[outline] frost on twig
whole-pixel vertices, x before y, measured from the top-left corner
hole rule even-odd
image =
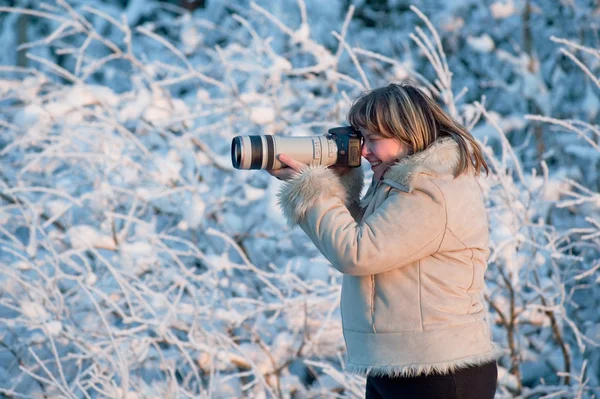
[[[344,351],[338,303],[341,278],[301,232],[286,228],[273,198],[279,184],[259,171],[233,171],[229,150],[232,136],[252,134],[313,135],[344,122],[350,100],[376,83],[411,77],[479,138],[492,172],[481,184],[488,208],[491,247],[485,301],[489,306],[494,338],[506,352],[500,363],[499,396],[563,395],[584,397],[598,385],[592,355],[597,348],[598,220],[594,169],[556,168],[569,155],[597,163],[599,131],[595,121],[562,120],[548,115],[502,117],[493,107],[498,98],[467,102],[464,71],[452,68],[454,54],[445,47],[444,34],[421,10],[411,8],[421,26],[406,26],[407,36],[421,52],[417,60],[380,54],[377,46],[361,48],[355,16],[363,10],[354,5],[332,20],[310,12],[315,3],[295,0],[284,3],[298,17],[292,25],[279,10],[264,3],[218,3],[192,13],[161,2],[132,2],[121,16],[102,3],[79,5],[61,0],[35,9],[2,7],[0,12],[28,14],[51,26],[19,47],[29,55],[30,68],[0,66],[0,95],[7,106],[0,108],[0,266],[0,348],[4,361],[0,368],[0,393],[7,396],[86,397],[363,397],[364,378],[343,373]],[[550,155],[532,169],[525,160],[529,145],[515,133],[529,121],[552,124],[562,137],[574,137],[556,162]],[[565,46],[566,56],[592,85],[598,51],[561,39],[552,39]],[[546,370],[547,384],[528,388],[523,380],[538,370]],[[320,17],[327,19],[326,37],[334,44],[326,45],[314,22]],[[509,83],[485,79],[474,86],[510,89]],[[523,60],[516,56],[508,64],[517,67]],[[498,60],[506,63],[510,56],[497,52]]]
[[[0,371],[10,382],[23,380],[31,390],[0,387],[8,395],[29,395],[38,389],[51,397],[144,397],[148,391],[156,397],[212,397],[220,395],[281,397],[285,392],[308,390],[298,379],[291,378],[289,370],[300,359],[337,360],[344,348],[336,309],[339,298],[339,279],[313,251],[312,257],[289,257],[294,241],[266,211],[255,212],[256,203],[270,195],[265,175],[249,172],[232,174],[229,145],[232,135],[280,131],[294,125],[298,130],[323,129],[314,119],[331,120],[340,116],[336,103],[327,105],[328,99],[315,99],[312,110],[304,111],[304,104],[288,100],[285,88],[307,92],[304,81],[316,70],[292,69],[290,61],[274,52],[268,39],[257,37],[253,20],[239,17],[232,19],[254,35],[254,46],[242,47],[230,38],[215,50],[199,46],[197,52],[184,52],[150,24],[136,27],[104,10],[89,5],[79,9],[61,0],[46,13],[62,24],[49,35],[22,46],[39,70],[14,70],[25,77],[22,83],[2,86],[2,93],[17,99],[23,106],[4,123],[0,159],[3,165],[0,189],[0,282],[7,288],[0,299],[0,334],[13,337],[2,342],[18,360]],[[322,60],[334,55],[309,37],[306,12],[301,8],[303,24],[292,40]],[[32,52],[50,45],[71,64]],[[111,86],[90,83],[101,74],[122,80]],[[184,15],[172,25],[198,23]],[[336,80],[327,72],[322,83],[337,86]],[[145,47],[164,53],[162,58],[141,49]],[[114,65],[129,64],[128,75]],[[103,24],[111,34],[102,35],[97,27]],[[334,71],[333,63],[324,62],[328,71]],[[319,116],[306,117],[305,112],[319,112]]]

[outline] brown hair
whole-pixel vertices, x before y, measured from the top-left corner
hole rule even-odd
[[[457,142],[460,152],[460,161],[455,173],[455,177],[472,168],[477,176],[482,168],[489,174],[488,165],[484,159],[482,151],[472,135],[449,115],[432,99],[415,86],[412,82],[406,81],[399,84],[393,84],[367,92],[362,93],[353,103],[348,114],[348,120],[354,129],[364,129],[376,132],[386,137],[396,138],[409,147],[411,153],[419,152],[424,150],[439,138],[444,137],[451,137]]]

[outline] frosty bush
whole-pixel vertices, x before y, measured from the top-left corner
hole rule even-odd
[[[123,9],[115,2],[95,3],[58,1],[35,8],[0,8],[6,18],[26,14],[36,18],[25,45],[31,67],[0,66],[0,165],[0,393],[9,397],[282,397],[363,397],[365,379],[341,372],[344,361],[339,309],[340,277],[299,230],[286,227],[273,199],[279,183],[260,171],[232,171],[228,153],[232,137],[242,134],[314,135],[344,122],[349,100],[365,89],[410,76],[480,139],[492,168],[491,176],[483,181],[489,207],[492,243],[486,298],[490,305],[494,338],[507,352],[500,362],[499,397],[590,397],[598,394],[600,368],[599,271],[598,161],[600,132],[591,110],[588,120],[564,120],[529,110],[560,110],[560,103],[547,107],[516,106],[504,114],[492,107],[499,100],[477,90],[469,71],[451,69],[466,51],[447,54],[443,49],[457,39],[453,30],[441,33],[419,8],[391,10],[411,22],[404,32],[411,54],[385,54],[349,43],[370,37],[368,31],[351,26],[355,11],[362,22],[374,11],[368,4],[346,8],[341,0],[314,14],[316,2],[214,4],[192,13],[170,4],[132,1]],[[555,37],[554,45],[580,69],[562,77],[587,76],[586,103],[593,105],[598,95],[598,50]],[[489,62],[497,69],[511,54],[494,51],[485,36],[468,36],[473,62]],[[545,124],[561,130],[551,132],[560,146],[531,158],[529,138]],[[532,102],[543,79],[527,68],[514,75],[514,87],[534,87],[528,95]],[[510,25],[509,9],[491,8]],[[523,53],[535,61],[533,51]]]

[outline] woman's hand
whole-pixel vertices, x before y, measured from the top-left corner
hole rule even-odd
[[[298,174],[308,167],[304,164],[284,154],[280,154],[276,157],[281,163],[288,166],[281,169],[273,170],[267,170],[268,173],[273,176],[280,180],[290,180]]]
[[[273,170],[266,170],[269,174],[281,180],[290,180],[295,176],[303,171],[308,166],[284,154],[280,154],[276,157],[281,163],[287,166],[281,169]],[[332,165],[327,168],[330,169],[339,176],[342,176],[351,171],[352,169],[351,167],[343,166],[338,166]]]

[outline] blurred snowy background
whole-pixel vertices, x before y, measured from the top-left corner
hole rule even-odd
[[[338,305],[341,275],[333,270],[300,230],[287,227],[274,201],[279,182],[262,171],[233,171],[229,152],[232,137],[247,134],[312,135],[344,123],[350,100],[366,89],[411,77],[472,131],[484,148],[493,173],[483,181],[488,203],[492,246],[485,298],[489,306],[494,338],[506,351],[500,361],[498,398],[600,398],[600,126],[600,4],[594,0],[260,0],[153,1],[145,0],[1,0],[0,5],[0,398],[362,398],[365,378],[343,374],[344,350]]]

